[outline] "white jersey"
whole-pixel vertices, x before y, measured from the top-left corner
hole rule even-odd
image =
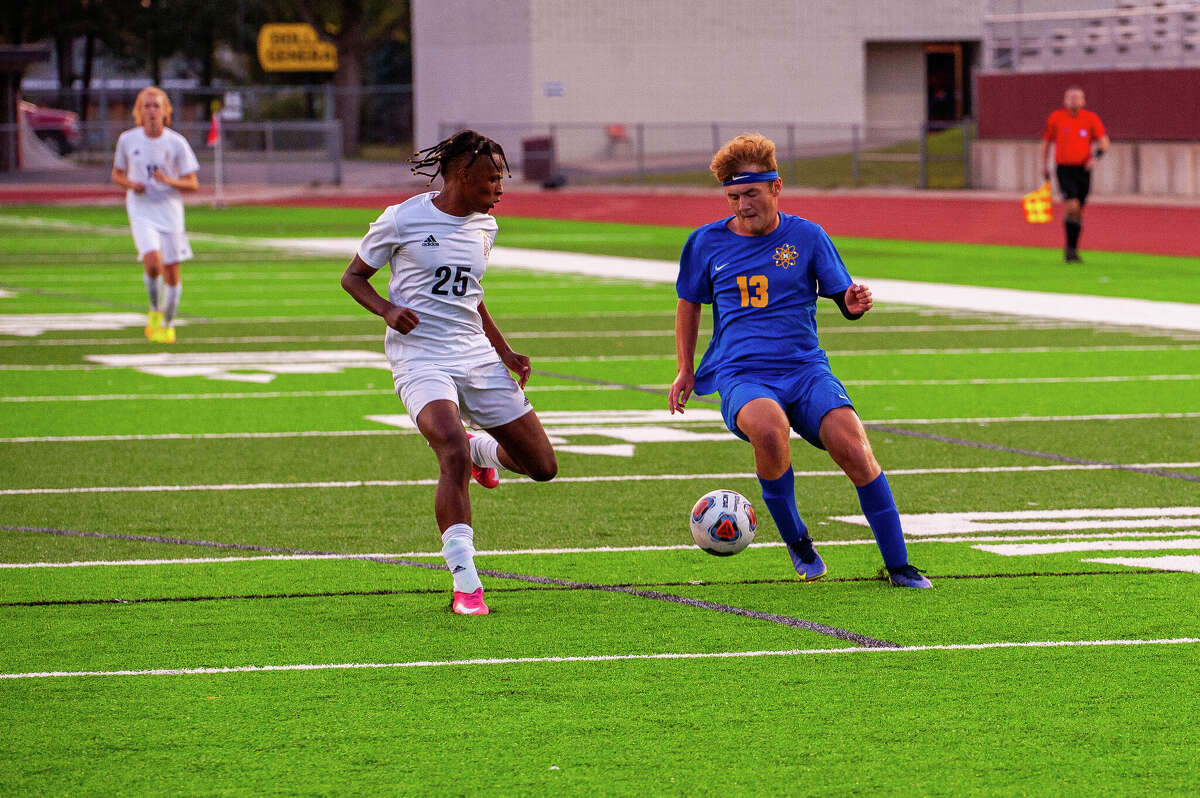
[[[388,327],[385,338],[385,351],[395,371],[403,371],[406,366],[425,364],[479,364],[499,361],[499,356],[485,335],[478,306],[483,299],[481,283],[498,227],[495,219],[487,213],[474,213],[462,218],[441,212],[432,202],[439,192],[428,192],[385,209],[362,240],[357,255],[373,270],[392,264],[387,296],[392,304],[411,309],[420,321],[407,335]]]
[[[141,195],[129,189],[126,195],[126,206],[131,223],[145,222],[164,232],[184,233],[184,207],[180,190],[153,179],[154,170],[159,169],[170,178],[178,178],[198,171],[199,165],[196,156],[185,138],[174,130],[165,128],[159,137],[149,138],[141,126],[124,131],[118,139],[114,160],[114,167],[124,171],[128,178],[143,183],[147,188]]]

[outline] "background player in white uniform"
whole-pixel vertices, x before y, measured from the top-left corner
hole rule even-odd
[[[173,325],[181,291],[179,262],[193,257],[184,226],[184,207],[180,191],[197,191],[199,165],[193,150],[183,136],[170,129],[172,107],[165,93],[152,85],[140,91],[134,103],[133,117],[138,126],[122,133],[117,143],[111,180],[126,190],[126,205],[138,258],[144,265],[144,277],[150,308],[145,333],[148,339],[163,343],[173,343],[177,337]]]
[[[475,562],[468,486],[472,475],[487,488],[497,485],[494,469],[500,467],[546,482],[557,474],[557,460],[546,433],[522,390],[531,374],[529,357],[514,352],[487,312],[480,283],[497,230],[496,220],[488,213],[502,195],[502,166],[508,167],[500,144],[467,129],[414,156],[414,173],[443,177],[442,191],[422,194],[386,209],[372,225],[341,279],[341,286],[363,306],[386,320],[385,350],[392,367],[397,393],[437,457],[440,473],[435,496],[435,516],[444,543],[442,551],[455,582],[451,608],[458,614],[488,614]],[[368,280],[383,266],[392,265],[387,298],[380,296]],[[463,426],[464,419],[490,434],[469,436]]]

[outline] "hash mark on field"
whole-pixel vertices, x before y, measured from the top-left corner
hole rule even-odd
[[[301,671],[523,665],[561,663],[594,663],[639,660],[731,659],[793,656],[814,656],[871,653],[904,654],[943,651],[977,651],[1016,648],[1107,647],[1164,645],[1184,645],[1200,643],[1200,638],[1171,638],[1165,639],[1046,641],[1022,642],[1013,641],[969,644],[953,644],[883,648],[847,647],[841,648],[769,650],[730,652],[673,652],[665,653],[513,658],[486,658],[462,660],[416,661],[389,663],[350,663],[263,665],[221,667],[101,671],[50,671],[0,674],[0,679],[57,678],[135,676],[166,676]]]

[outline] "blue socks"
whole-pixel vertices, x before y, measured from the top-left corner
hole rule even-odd
[[[856,488],[863,512],[871,528],[885,563],[889,569],[899,568],[908,562],[907,551],[898,511],[885,475],[881,472],[876,479],[864,486]],[[784,542],[798,552],[811,549],[812,544],[806,527],[799,515],[794,492],[794,472],[790,466],[785,473],[775,480],[769,480],[759,477],[763,498]]]
[[[786,472],[777,479],[769,480],[759,477],[763,498],[784,542],[798,551],[804,548],[811,548],[811,540],[806,527],[799,515],[794,492],[794,471],[790,465]]]
[[[871,528],[886,565],[890,570],[907,564],[907,552],[898,512],[886,476],[881,472],[877,478],[866,485],[856,488],[863,512]]]

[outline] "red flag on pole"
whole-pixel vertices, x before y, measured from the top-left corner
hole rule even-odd
[[[212,116],[206,144],[209,146],[215,146],[220,140],[220,111],[215,111]]]

